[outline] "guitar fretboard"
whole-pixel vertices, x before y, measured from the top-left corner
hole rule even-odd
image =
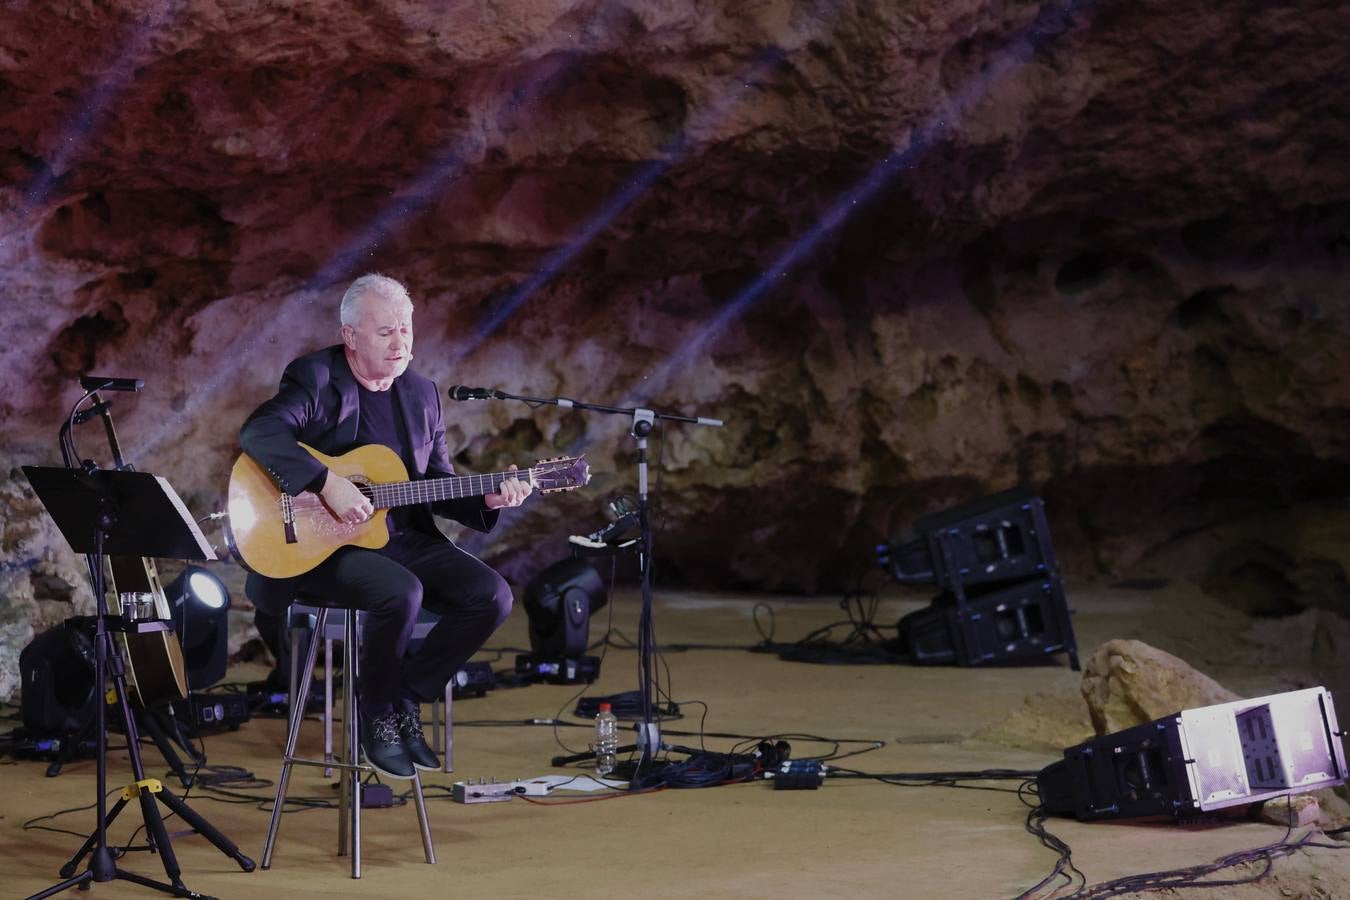
[[[456,476],[414,481],[368,484],[358,486],[362,493],[370,498],[376,509],[435,502],[496,493],[505,479],[515,478],[530,482],[534,469],[521,471],[489,473],[463,476]]]

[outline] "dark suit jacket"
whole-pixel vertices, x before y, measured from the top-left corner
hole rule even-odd
[[[285,369],[277,394],[257,408],[242,426],[239,438],[242,449],[268,472],[281,490],[293,496],[303,492],[324,470],[324,465],[297,445],[299,440],[328,455],[338,456],[355,447],[359,416],[359,387],[340,344],[297,358]],[[392,383],[403,415],[412,461],[411,479],[454,475],[454,469],[448,453],[440,395],[435,383],[409,369]],[[488,509],[482,497],[470,497],[413,507],[411,527],[444,540],[433,521],[433,511],[485,533],[495,526],[499,513]],[[267,609],[279,612],[292,599],[300,578],[272,579],[250,573],[246,589],[251,600]]]

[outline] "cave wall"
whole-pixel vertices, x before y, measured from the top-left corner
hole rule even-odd
[[[836,590],[869,569],[871,547],[924,513],[1020,482],[1044,492],[1061,557],[1074,576],[1187,575],[1256,612],[1347,603],[1344,499],[1350,492],[1350,308],[1344,295],[1350,261],[1349,20],[1336,2],[748,2],[143,2],[11,3],[0,13],[0,324],[9,339],[1,349],[0,628],[18,641],[88,600],[77,564],[36,505],[17,465],[55,461],[55,435],[83,371],[144,377],[145,392],[112,398],[128,460],[170,478],[198,516],[219,508],[241,418],[270,392],[289,358],[336,340],[337,298],[354,275],[377,269],[407,282],[417,304],[416,368],[435,380],[724,418],[725,429],[666,426],[653,441],[662,583],[800,591]],[[472,472],[584,449],[596,475],[586,492],[536,500],[489,539],[462,538],[519,583],[565,551],[565,534],[594,530],[604,498],[636,487],[626,421],[522,404],[462,403],[447,408],[456,462]],[[84,426],[81,453],[107,461],[97,426]]]

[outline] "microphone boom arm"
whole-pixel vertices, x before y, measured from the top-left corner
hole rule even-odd
[[[564,408],[572,408],[634,417],[635,425],[641,419],[648,423],[648,432],[653,421],[661,420],[713,427],[724,427],[723,419],[685,416],[658,412],[640,407],[622,407],[579,401],[563,397],[543,398],[511,394],[495,389],[454,385],[446,391],[450,399],[458,401],[477,400],[514,400],[536,405],[554,405]]]

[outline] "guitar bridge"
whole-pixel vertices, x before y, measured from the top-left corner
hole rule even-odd
[[[285,541],[288,544],[294,544],[298,542],[298,538],[296,534],[294,517],[293,498],[288,494],[283,493],[281,497],[282,513],[282,520],[284,529]]]

